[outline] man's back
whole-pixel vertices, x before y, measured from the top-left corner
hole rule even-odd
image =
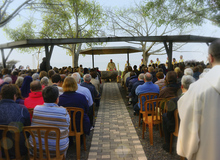
[[[60,138],[60,150],[61,154],[65,153],[68,148],[69,142],[69,137],[68,139],[69,131],[70,118],[65,108],[61,107],[54,103],[44,103],[44,105],[40,105],[36,106],[33,113],[32,126],[42,125],[43,126],[54,126],[59,128],[60,130],[61,135]],[[55,140],[52,138],[50,138],[48,142],[49,147],[50,151],[56,150],[55,149]],[[32,141],[32,139],[29,140]]]
[[[220,106],[219,108],[220,100],[220,84],[219,86],[220,75],[215,73],[220,73],[220,65],[219,65],[212,68],[203,78],[192,84],[187,92],[182,96],[178,102],[178,108],[180,119],[180,126],[177,147],[177,153],[186,157],[190,160],[192,159],[201,160],[205,160],[209,159],[212,160],[216,160],[220,159],[220,154],[219,150],[220,142],[219,138],[220,132],[220,127],[218,127],[220,123],[219,112],[220,114]]]
[[[82,85],[81,86],[88,88],[90,90],[93,100],[94,101],[98,94],[98,93],[95,88],[95,87],[92,83],[88,83],[84,82],[80,84]]]

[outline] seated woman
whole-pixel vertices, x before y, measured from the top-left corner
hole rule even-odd
[[[67,107],[76,107],[81,108],[84,110],[83,125],[83,129],[85,134],[89,135],[90,131],[90,121],[88,115],[87,115],[89,110],[89,106],[85,96],[81,94],[76,92],[76,91],[78,88],[77,84],[74,78],[72,77],[66,77],[62,86],[63,88],[64,93],[59,97],[59,101],[58,105],[60,106]],[[76,125],[78,126],[77,129],[79,128],[79,125]],[[79,118],[76,119],[79,120],[81,119]],[[77,123],[79,124],[79,121]]]

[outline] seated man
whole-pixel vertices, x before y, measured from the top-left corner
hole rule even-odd
[[[60,135],[62,136],[60,140],[60,154],[62,154],[66,155],[67,150],[69,145],[69,137],[68,139],[69,133],[70,118],[66,109],[63,107],[57,105],[59,101],[59,92],[57,87],[53,86],[46,86],[42,93],[43,97],[45,103],[42,105],[37,105],[34,109],[32,122],[31,126],[39,126],[37,125],[46,126],[52,126],[57,127],[59,128],[61,133]],[[51,151],[55,151],[56,146],[55,141],[52,136],[48,141],[49,148],[51,148],[50,152]],[[30,139],[30,143],[32,141],[31,137]]]
[[[31,126],[30,115],[27,109],[24,105],[22,105],[15,103],[16,97],[16,87],[10,84],[6,84],[2,87],[1,91],[2,99],[0,102],[0,125],[11,125],[20,128],[24,126]],[[25,143],[25,139],[21,129],[20,138],[20,152],[21,156],[26,155],[27,153],[27,149]],[[13,145],[11,149],[9,149],[9,153],[10,159],[14,159],[15,157],[15,152],[14,147]],[[1,133],[0,131],[0,137],[2,137]],[[4,155],[4,151],[3,153],[3,157],[5,157]]]
[[[28,108],[33,108],[37,105],[43,105],[44,102],[42,94],[42,87],[40,83],[40,81],[36,80],[30,83],[30,88],[31,92],[29,94],[28,99],[27,97],[24,101],[24,105]]]
[[[145,75],[144,82],[146,82],[142,85],[140,85],[136,88],[135,93],[138,96],[143,93],[158,93],[159,95],[159,91],[160,91],[158,86],[155,84],[153,84],[152,79],[153,81],[153,77],[150,73],[146,73]],[[135,114],[139,113],[140,109],[140,100],[137,101],[139,101],[138,103],[134,105],[134,110]],[[142,100],[143,104],[142,102],[143,106],[142,105],[143,109],[144,111],[144,102],[146,102]]]
[[[177,101],[178,101],[180,97],[175,97],[168,102],[167,107],[168,105],[167,112],[168,113],[164,113],[162,117],[163,119],[163,129],[165,137],[165,145],[164,143],[162,147],[165,151],[169,152],[170,140],[170,133],[173,133],[175,130],[175,123],[174,112],[177,108]],[[187,91],[191,83],[195,82],[195,80],[192,76],[188,75],[184,75],[182,78],[181,83],[182,94],[181,96]]]
[[[91,80],[91,75],[89,74],[85,74],[83,78],[84,80],[83,84],[82,82],[81,85],[82,86],[88,88],[90,91],[93,99],[93,103],[94,102],[96,103],[96,107],[99,107],[100,101],[100,93],[97,92],[94,85],[90,82]],[[91,129],[93,129],[94,125],[93,127],[93,117],[94,119],[93,114],[93,107],[90,107],[89,110],[89,116],[91,125]]]
[[[135,93],[136,88],[140,85],[144,84],[144,73],[140,73],[142,74],[139,74],[138,79],[138,81],[134,83],[131,89],[131,94],[130,92],[129,96],[132,97],[132,101],[133,107],[138,101],[138,97]]]
[[[58,74],[54,74],[52,77],[52,84],[53,82],[52,86],[56,86],[57,87],[59,91],[59,95],[63,94],[63,90],[61,86],[60,87],[61,83],[61,76]]]

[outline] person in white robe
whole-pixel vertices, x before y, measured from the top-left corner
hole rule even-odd
[[[208,55],[209,61],[213,68],[200,79],[194,83],[190,85],[189,90],[179,99],[178,104],[178,108],[180,120],[180,125],[178,138],[177,143],[177,154],[190,160],[220,160],[220,153],[219,149],[220,145],[220,115],[219,117],[220,111],[220,54],[220,39],[215,41],[209,46]]]

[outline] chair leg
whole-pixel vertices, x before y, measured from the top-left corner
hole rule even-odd
[[[81,144],[80,139],[80,134],[76,134],[76,150],[77,160],[81,159],[80,158],[80,149],[81,151],[80,142]]]
[[[144,134],[146,129],[146,125],[143,121],[142,128],[142,139],[144,139]]]
[[[140,128],[141,117],[141,113],[139,113],[139,126]]]
[[[169,150],[171,151],[169,151],[171,155],[172,151],[173,139],[173,133],[170,133],[170,149]]]
[[[162,126],[160,122],[159,127],[160,137],[164,137],[163,136]]]
[[[180,160],[185,160],[185,158],[181,156],[180,155]]]
[[[148,124],[149,128],[149,133],[150,141],[150,145],[153,145],[153,123],[149,123],[151,124]]]
[[[86,150],[86,138],[85,134],[81,135],[83,136],[84,150],[85,152]]]

